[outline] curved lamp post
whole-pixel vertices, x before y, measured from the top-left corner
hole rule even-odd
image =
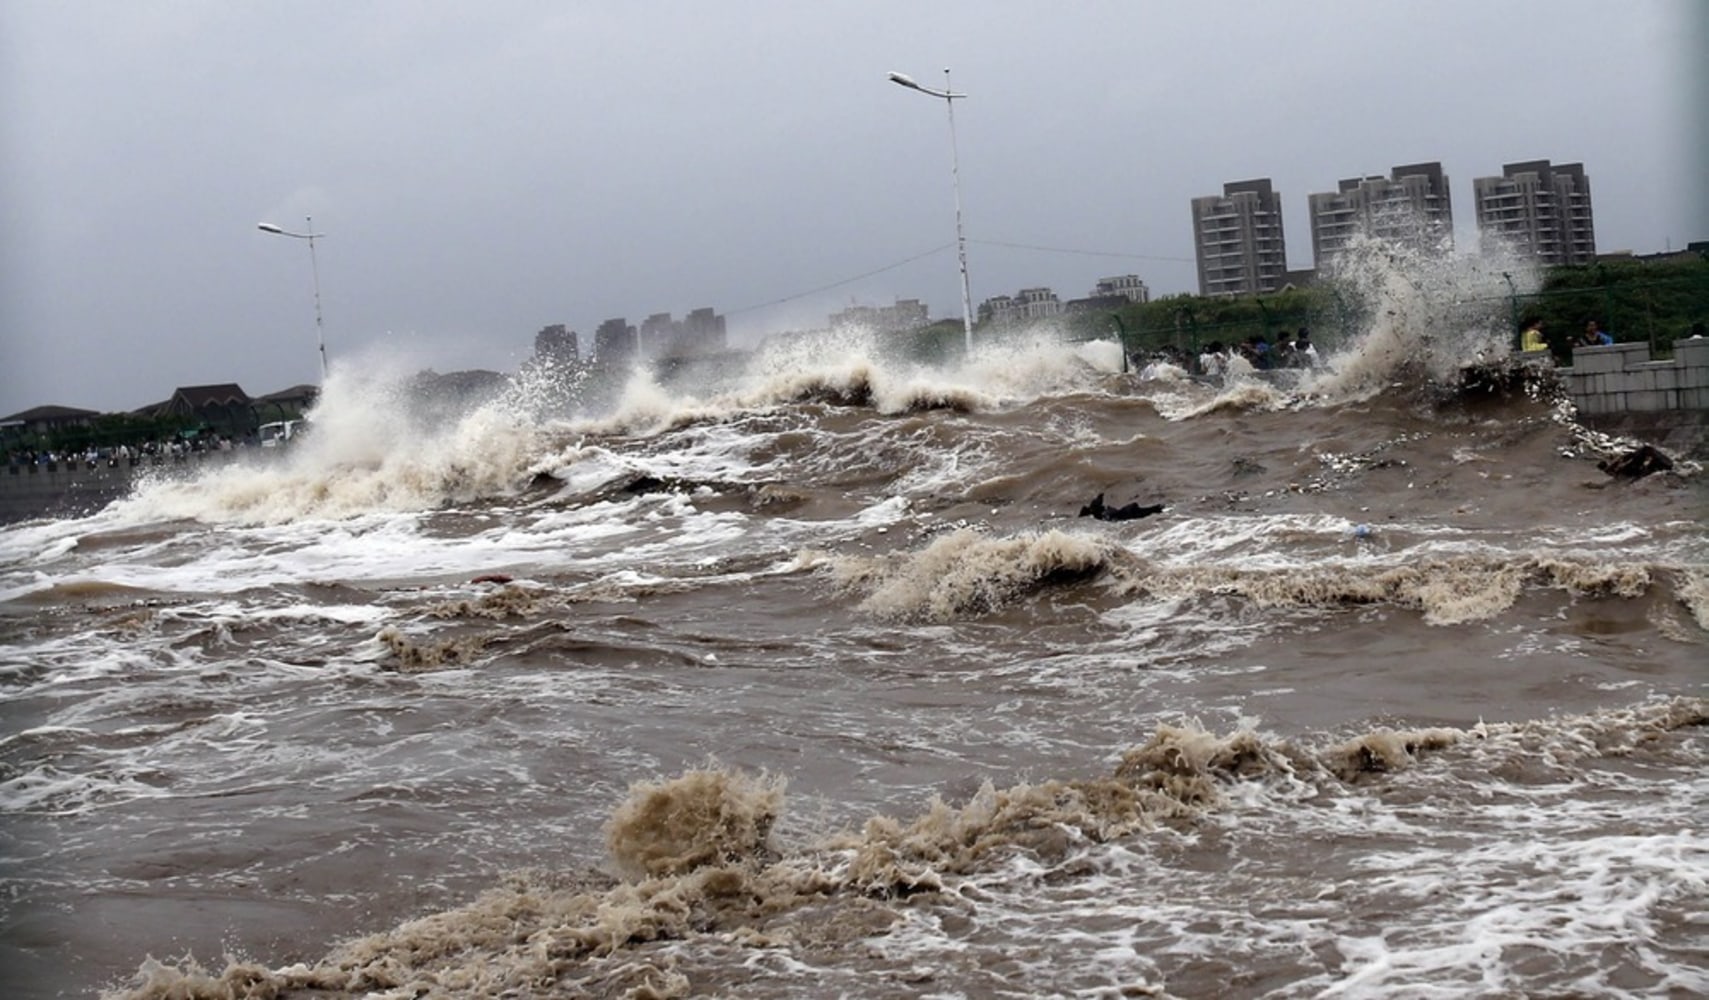
[[[327,376],[327,360],[322,321],[320,295],[318,280],[318,263],[315,256],[314,241],[326,235],[313,232],[312,217],[305,217],[308,232],[300,233],[289,231],[270,223],[259,223],[258,227],[261,231],[307,241],[310,253],[314,284],[315,319],[323,385]]]
[[[954,189],[956,236],[961,285],[964,334],[967,354],[972,353],[972,314],[965,239],[962,223],[962,212],[959,188],[959,160],[953,116],[953,100],[965,99],[967,95],[952,92],[949,85],[949,69],[945,68],[945,88],[941,91],[924,87],[905,74],[892,71],[887,78],[899,85],[945,101],[948,114],[952,151],[952,185]]]

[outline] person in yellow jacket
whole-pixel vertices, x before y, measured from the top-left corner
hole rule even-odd
[[[1521,337],[1521,351],[1526,352],[1543,351],[1548,350],[1548,346],[1544,339],[1542,329],[1542,320],[1534,318],[1528,321],[1524,326]]]

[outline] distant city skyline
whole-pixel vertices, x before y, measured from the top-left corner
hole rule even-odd
[[[1265,294],[1278,290],[1294,276],[1317,269],[1357,231],[1384,238],[1456,245],[1450,176],[1438,160],[1392,167],[1388,174],[1341,178],[1334,192],[1313,192],[1305,195],[1313,261],[1307,268],[1290,268],[1283,214],[1286,200],[1267,177],[1225,182],[1223,194],[1193,198],[1192,245],[1201,270],[1198,288],[1184,290],[1200,295]],[[1572,263],[1595,257],[1592,206],[1584,164],[1557,164],[1545,159],[1502,164],[1500,175],[1475,178],[1470,184],[1478,237],[1485,231],[1512,239],[1516,248],[1547,264]],[[1539,242],[1539,221],[1534,210],[1515,222],[1498,223],[1483,206],[1500,186],[1508,207],[1494,210],[1513,216],[1513,176],[1541,171],[1547,188],[1550,177],[1575,178],[1583,189],[1574,199],[1580,216],[1578,255],[1562,256],[1551,242]],[[978,322],[1038,319],[1061,313],[1063,304],[1051,284],[1034,284],[1011,294],[1000,293],[978,300]],[[909,316],[922,312],[919,325],[952,318],[949,313],[933,316],[923,300],[895,294],[894,307],[855,302],[828,315],[824,324],[803,326],[800,330],[845,327],[860,317],[879,329],[899,326],[895,310],[906,302]],[[1241,261],[1224,276],[1207,281],[1203,256],[1207,244],[1198,238],[1207,211],[1220,234],[1209,237],[1215,255]],[[1256,256],[1238,248],[1252,239],[1264,244]],[[1151,292],[1143,275],[1129,275],[1145,289],[1138,301],[1148,301]],[[1541,232],[1554,233],[1552,220]],[[1476,238],[1464,251],[1476,250]]]

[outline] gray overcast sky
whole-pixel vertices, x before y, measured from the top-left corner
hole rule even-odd
[[[1268,175],[1284,195],[1291,266],[1311,265],[1306,195],[1399,164],[1440,159],[1449,175],[1463,246],[1471,236],[1471,181],[1516,160],[1583,161],[1592,183],[1599,249],[1650,251],[1709,237],[1703,0],[1437,0],[1433,2],[723,2],[228,2],[224,0],[5,0],[0,22],[0,415],[48,402],[113,411],[164,399],[175,386],[236,381],[254,395],[317,379],[309,253],[303,243],[256,231],[259,220],[299,229],[313,215],[328,349],[334,364],[379,346],[411,367],[515,369],[541,325],[564,322],[580,333],[585,352],[600,320],[709,306],[728,315],[733,341],[815,324],[843,305],[923,298],[935,317],[960,315],[953,250],[821,293],[768,305],[953,243],[948,131],[943,104],[885,82],[893,69],[935,86],[952,66],[963,191],[974,301],[1039,284],[1079,297],[1101,276],[1138,272],[1158,294],[1195,290],[1188,201],[1230,181]],[[1001,243],[1132,255],[1103,257],[991,245]]]

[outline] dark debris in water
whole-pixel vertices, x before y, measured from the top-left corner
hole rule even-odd
[[[1544,403],[1552,403],[1566,398],[1566,388],[1551,365],[1533,360],[1510,357],[1471,364],[1460,369],[1458,383],[1450,389],[1451,397],[1461,401],[1475,401],[1483,399],[1507,399],[1520,396]]]
[[[1671,471],[1675,463],[1663,452],[1649,444],[1643,444],[1600,462],[1597,467],[1612,477],[1623,479],[1638,479],[1655,473]]]
[[[1099,494],[1086,505],[1082,507],[1079,513],[1079,517],[1091,517],[1097,520],[1108,521],[1122,521],[1139,519],[1159,514],[1165,510],[1166,506],[1162,504],[1142,505],[1135,501],[1119,507],[1113,507],[1106,505],[1103,492]]]
[[[689,480],[680,479],[675,477],[665,478],[643,475],[631,480],[622,487],[622,492],[634,495],[641,495],[657,493],[690,493],[696,491],[702,484]]]

